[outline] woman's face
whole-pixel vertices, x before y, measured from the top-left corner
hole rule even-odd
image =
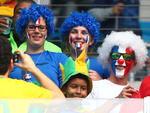
[[[82,26],[76,26],[78,27],[73,27],[69,34],[69,43],[72,48],[75,49],[83,50],[83,49],[88,47],[88,46],[92,45],[93,41],[91,36],[86,28]]]
[[[30,21],[26,29],[27,39],[28,37],[27,41],[29,45],[37,47],[35,46],[44,46],[44,43],[47,36],[47,28],[45,20],[41,17],[35,22],[37,23],[32,23],[34,22]]]

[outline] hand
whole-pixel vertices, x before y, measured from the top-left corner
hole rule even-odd
[[[113,14],[118,15],[122,13],[120,12],[122,12],[124,8],[124,4],[123,3],[119,3],[115,5],[114,5],[112,9]]]
[[[21,68],[26,71],[31,72],[31,73],[36,70],[36,67],[32,59],[28,54],[24,54],[23,52],[19,51],[20,55],[20,62],[19,63],[15,63],[15,65]]]
[[[124,88],[123,89],[121,93],[116,97],[118,98],[131,98],[132,96],[132,94],[137,93],[137,90],[132,87],[129,85]]]
[[[0,33],[3,33],[7,28],[8,30],[10,26],[6,18],[5,17],[1,17],[3,18],[0,18],[0,27],[1,25]]]
[[[102,79],[100,75],[95,71],[93,70],[89,70],[89,75],[92,80],[96,81],[97,80],[101,80]]]

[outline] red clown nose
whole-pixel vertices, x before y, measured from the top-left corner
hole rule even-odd
[[[122,65],[124,63],[124,59],[120,59],[117,61],[119,62],[117,63]]]

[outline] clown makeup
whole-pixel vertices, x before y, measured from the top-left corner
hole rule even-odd
[[[79,26],[77,27],[72,28],[72,29],[69,34],[69,44],[73,47],[71,48],[82,50],[87,46],[88,43],[89,45],[90,37],[88,30],[84,27],[80,26]]]
[[[32,23],[34,22],[30,21],[27,27],[26,32],[28,39],[29,44],[31,45],[35,45],[40,46],[44,45],[45,39],[47,36],[47,30],[45,20],[41,17],[35,22],[37,23]]]
[[[112,70],[116,76],[116,77],[121,78],[128,75],[129,73],[132,69],[135,64],[135,57],[133,49],[129,47],[127,48],[115,46],[112,48],[112,50],[110,55],[111,59],[111,64]]]

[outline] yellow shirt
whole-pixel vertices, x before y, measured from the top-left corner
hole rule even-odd
[[[29,99],[34,98],[47,98],[52,99],[53,97],[52,92],[51,92],[48,90],[42,87],[37,86],[32,83],[29,83],[22,80],[13,79],[9,78],[0,78],[0,99],[12,98],[15,99],[26,99],[31,98]]]

